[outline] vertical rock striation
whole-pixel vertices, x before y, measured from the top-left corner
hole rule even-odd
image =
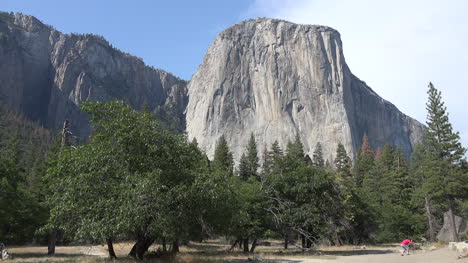
[[[139,109],[144,104],[148,105],[149,109],[172,120],[180,131],[185,130],[185,119],[183,114],[187,101],[186,82],[164,71],[146,66],[142,60],[113,48],[104,38],[94,35],[64,34],[42,23],[32,16],[1,12],[0,17],[0,100],[14,110],[22,113],[31,119],[38,121],[48,128],[59,129],[65,119],[70,119],[74,133],[85,137],[89,132],[89,121],[87,115],[79,111],[79,105],[86,100],[107,101],[113,99],[121,99]]]
[[[305,152],[311,156],[317,141],[322,144],[325,159],[333,160],[338,142],[343,143],[351,156],[355,157],[363,136],[366,132],[373,147],[381,146],[386,143],[402,147],[407,155],[411,152],[414,144],[422,134],[422,124],[400,112],[395,106],[381,98],[364,83],[352,74],[345,62],[339,32],[326,26],[301,25],[274,19],[256,19],[239,23],[219,34],[210,47],[202,63],[187,86],[189,99],[186,111],[187,132],[190,138],[196,138],[200,146],[207,151],[208,156],[213,156],[216,139],[224,134],[237,160],[239,159],[247,144],[250,134],[253,133],[257,141],[260,151],[277,140],[283,148],[298,134],[304,144]]]

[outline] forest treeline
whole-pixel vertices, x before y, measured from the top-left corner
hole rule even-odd
[[[153,243],[162,244],[162,250],[177,252],[181,244],[216,237],[226,237],[232,241],[232,249],[239,246],[246,252],[253,252],[259,241],[268,238],[283,239],[286,249],[290,244],[306,250],[318,244],[336,245],[399,241],[405,238],[434,240],[446,212],[454,223],[454,214],[468,218],[468,167],[458,133],[453,131],[440,92],[429,84],[428,115],[424,137],[408,160],[400,148],[386,145],[382,148],[372,148],[366,136],[354,162],[350,159],[344,146],[339,142],[335,160],[331,163],[323,158],[320,142],[316,146],[312,156],[306,156],[299,135],[283,149],[276,142],[266,149],[258,149],[253,134],[237,166],[224,136],[217,141],[213,161],[198,147],[196,140],[188,141],[187,137],[167,130],[147,110],[137,111],[120,101],[83,103],[82,110],[90,115],[93,131],[88,143],[77,145],[69,143],[67,131],[48,151],[47,160],[36,166],[14,159],[21,151],[14,132],[2,137],[0,165],[0,241],[13,243],[49,241],[53,240],[91,242],[106,242],[111,257],[115,257],[112,246],[115,241],[136,240],[129,255],[141,259]],[[454,240],[467,239],[467,233],[460,233],[451,231]]]

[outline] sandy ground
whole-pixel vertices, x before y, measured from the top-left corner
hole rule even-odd
[[[454,251],[447,248],[443,248],[434,251],[426,252],[417,252],[413,254],[402,256],[398,253],[379,254],[375,255],[369,255],[337,256],[336,259],[330,260],[299,258],[293,259],[298,261],[290,261],[288,262],[315,263],[326,263],[324,262],[333,263],[407,263],[454,263],[464,263],[468,262],[468,258],[462,259],[457,259],[457,253]]]
[[[236,263],[251,262],[247,259],[261,257],[261,262],[284,263],[403,263],[407,262],[416,263],[468,263],[468,258],[461,259],[457,259],[457,252],[444,247],[439,248],[433,251],[424,251],[422,250],[412,251],[410,255],[401,256],[397,246],[391,245],[375,247],[371,247],[364,249],[352,247],[322,247],[318,252],[311,252],[305,255],[293,249],[283,252],[279,243],[268,247],[259,247],[258,252],[253,255],[247,255],[243,254],[239,251],[231,253],[226,253],[226,245],[213,241],[214,242],[194,243],[187,247],[182,247],[180,252],[176,258],[168,261],[164,260],[153,260],[149,262],[198,263],[212,263],[225,262]],[[9,248],[10,253],[15,257],[11,260],[4,260],[0,262],[4,263],[35,262],[96,262],[98,263],[106,261],[107,251],[105,246],[99,245],[97,246],[69,246],[56,248],[56,256],[52,258],[46,256],[47,248],[30,246]],[[125,257],[131,247],[131,243],[121,243],[114,246],[117,254],[120,259],[116,262],[135,262]],[[156,246],[149,249],[154,251],[158,248]]]

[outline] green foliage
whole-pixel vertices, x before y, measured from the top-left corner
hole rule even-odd
[[[298,165],[302,165],[305,164],[305,155],[302,142],[301,141],[299,135],[296,135],[295,140],[293,141],[289,141],[286,148],[286,153],[284,157],[285,164],[286,169],[290,167],[294,167]],[[276,151],[278,150],[273,150]]]
[[[234,214],[230,223],[228,226],[229,234],[237,239],[243,239],[258,238],[262,237],[269,228],[270,222],[269,223],[270,218],[267,210],[269,199],[267,192],[262,188],[262,184],[253,178],[247,181],[241,180],[237,180],[240,178],[232,178],[234,183],[235,195]]]
[[[461,146],[459,134],[458,132],[454,132],[451,124],[449,121],[447,110],[442,100],[441,93],[434,87],[432,83],[429,83],[429,88],[428,93],[429,97],[426,106],[427,112],[428,112],[424,135],[425,143],[436,156],[438,158],[446,160],[451,164],[460,164],[461,160],[463,160],[466,149]]]
[[[334,162],[338,173],[342,178],[350,178],[351,176],[351,171],[352,163],[343,144],[342,143],[338,143],[338,145],[336,153],[336,157]]]
[[[34,238],[36,230],[44,223],[47,217],[47,210],[40,201],[42,201],[41,190],[42,186],[40,182],[41,172],[47,149],[52,140],[52,134],[38,125],[25,119],[20,115],[8,110],[0,104],[0,217],[0,238],[2,242],[19,244],[31,241]]]
[[[364,135],[363,139],[363,143],[359,151],[354,169],[354,177],[355,184],[359,187],[361,187],[363,182],[364,178],[369,176],[369,174],[372,170],[374,166],[374,154],[372,149],[369,143],[367,135]]]
[[[430,176],[426,181],[430,184],[429,189],[434,188],[441,191],[448,199],[461,198],[467,198],[468,186],[468,174],[462,169],[462,165],[465,159],[464,156],[466,149],[461,146],[459,132],[453,132],[452,126],[449,121],[448,114],[441,97],[441,93],[430,82],[428,93],[429,97],[426,106],[428,113],[425,130],[424,139],[424,145],[430,153],[424,156],[429,159],[425,162],[432,162],[437,164]],[[441,180],[442,189],[434,185],[435,182]]]
[[[315,147],[311,165],[307,162],[303,145],[298,135],[288,143],[284,153],[277,141],[263,151],[263,163],[260,171],[257,145],[253,133],[238,166],[239,176],[234,176],[234,160],[224,135],[218,139],[212,163],[199,148],[195,139],[189,143],[183,135],[172,133],[181,123],[172,126],[158,123],[146,107],[138,112],[118,100],[106,103],[86,102],[81,109],[91,116],[93,134],[88,144],[52,148],[45,166],[45,151],[50,143],[42,144],[35,139],[25,141],[25,130],[16,128],[10,123],[22,123],[10,114],[2,115],[11,117],[0,119],[0,211],[0,238],[9,242],[29,241],[37,228],[49,217],[43,230],[57,229],[64,233],[68,239],[94,241],[106,239],[199,240],[221,235],[243,240],[295,234],[314,242],[327,242],[333,244],[358,244],[364,242],[395,242],[407,237],[424,236],[427,230],[425,202],[430,201],[432,215],[440,225],[443,213],[449,208],[465,217],[468,205],[468,164],[464,157],[465,149],[460,145],[458,133],[453,133],[440,93],[429,84],[428,120],[424,141],[415,148],[409,164],[401,148],[387,145],[374,151],[365,135],[354,167],[343,144],[338,144],[335,161],[336,172],[324,163],[321,143]]]
[[[320,143],[321,142],[317,142],[315,149],[313,153],[313,157],[312,160],[313,165],[317,166],[318,167],[324,167],[325,165],[324,159],[323,158],[322,147]]]
[[[175,135],[160,127],[148,112],[137,112],[118,100],[108,103],[88,102],[83,105],[83,110],[91,115],[91,120],[95,130],[89,144],[76,147],[67,147],[62,149],[47,171],[48,192],[53,193],[47,197],[52,211],[48,227],[61,229],[68,235],[80,240],[102,240],[106,238],[165,238],[169,240],[199,238],[213,231],[218,231],[230,215],[231,186],[225,177],[210,173],[206,157],[197,147],[196,142],[187,143],[184,137]]]
[[[259,165],[259,160],[258,155],[257,146],[254,135],[252,133],[247,146],[246,153],[241,156],[239,167],[239,176],[245,180],[246,180],[251,177],[257,177],[258,179],[258,172],[257,172]]]
[[[264,177],[269,176],[267,175],[282,173],[283,161],[283,152],[280,146],[279,145],[278,141],[275,141],[272,145],[270,150],[268,152],[266,148],[265,147],[264,154],[264,160],[262,168],[262,173]]]
[[[323,170],[303,164],[299,166],[287,168],[285,174],[274,174],[269,179],[271,195],[271,207],[269,208],[273,216],[279,232],[295,231],[297,233],[306,233],[308,237],[315,242],[321,238],[330,238],[336,234],[335,230],[339,224],[339,219],[341,216],[341,205],[340,195],[335,184],[333,175],[328,173]]]
[[[233,174],[233,167],[234,165],[233,156],[229,149],[229,147],[223,134],[218,140],[216,145],[215,150],[214,156],[212,164],[213,169],[215,172],[224,174],[228,176],[232,176]]]
[[[432,217],[440,223],[443,217],[443,213],[447,210],[452,214],[457,211],[464,212],[461,208],[468,197],[468,173],[464,166],[466,162],[464,155],[467,150],[461,146],[459,132],[454,132],[448,117],[448,113],[441,96],[441,92],[434,87],[432,83],[429,83],[428,96],[428,101],[426,104],[427,113],[427,118],[423,140],[421,144],[417,146],[412,156],[412,162],[413,172],[418,180],[418,186],[415,192],[413,199],[414,204],[419,206],[421,210],[425,211],[429,226]],[[429,234],[433,238],[435,233]]]

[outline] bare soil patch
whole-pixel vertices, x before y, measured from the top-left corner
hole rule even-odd
[[[239,249],[231,252],[227,251],[230,246],[217,240],[199,243],[191,241],[190,245],[181,247],[181,253],[174,256],[169,255],[162,258],[152,258],[146,261],[158,263],[168,262],[173,263],[216,263],[226,262],[235,263],[252,262],[252,259],[259,259],[263,262],[284,263],[398,263],[468,263],[468,259],[457,259],[457,252],[441,246],[434,251],[424,250],[412,251],[410,255],[400,256],[398,244],[392,244],[376,246],[356,247],[349,246],[335,247],[320,247],[317,251],[303,252],[296,248],[284,250],[280,241],[270,241],[271,246],[259,246],[256,253],[250,254],[244,254]],[[47,248],[34,246],[13,247],[8,248],[14,259],[1,261],[6,263],[35,262],[86,262],[91,263],[112,262],[106,258],[107,254],[106,246],[102,245],[95,246],[61,246],[56,248],[56,257],[47,257]],[[128,258],[127,253],[131,250],[132,242],[116,243],[114,248],[118,257],[117,262],[137,262],[132,259]],[[158,250],[159,246],[155,245],[150,248],[150,253]]]

